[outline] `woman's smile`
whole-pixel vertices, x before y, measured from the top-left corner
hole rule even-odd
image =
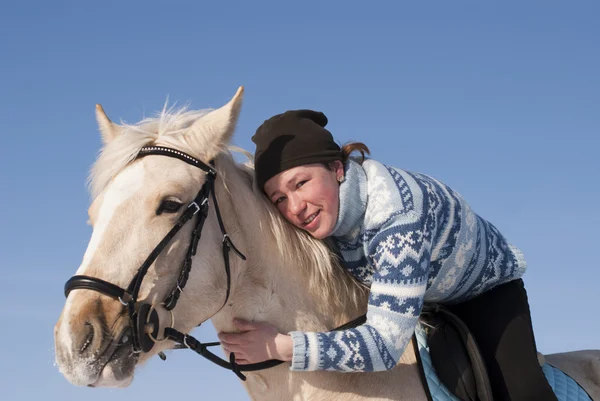
[[[318,211],[312,214],[305,220],[303,224],[303,228],[309,230],[317,225],[318,221],[317,217],[321,214],[319,209]]]

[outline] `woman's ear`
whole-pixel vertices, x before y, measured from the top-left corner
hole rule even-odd
[[[330,169],[334,172],[336,179],[339,183],[343,182],[344,178],[344,167],[343,163],[339,160],[335,160],[335,161],[329,163]]]
[[[341,172],[343,175],[344,170],[344,166],[341,160],[334,160],[336,161],[331,161],[327,164],[330,170],[336,173],[337,173]]]

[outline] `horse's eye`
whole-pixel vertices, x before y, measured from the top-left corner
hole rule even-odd
[[[174,200],[164,200],[159,207],[156,212],[157,215],[159,215],[163,213],[163,212],[168,213],[174,213],[178,211],[181,207],[182,203],[179,202]]]

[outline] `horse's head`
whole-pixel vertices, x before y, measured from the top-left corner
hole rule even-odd
[[[80,278],[69,287],[66,304],[55,327],[56,358],[60,370],[72,384],[96,386],[126,386],[131,382],[135,365],[166,348],[165,342],[156,342],[139,353],[139,337],[149,333],[145,340],[160,340],[164,326],[170,326],[173,317],[162,304],[176,287],[182,266],[188,255],[193,228],[202,212],[192,217],[165,246],[155,259],[148,262],[148,257],[188,211],[188,205],[201,198],[199,192],[210,179],[209,175],[196,165],[174,157],[152,154],[140,158],[140,150],[149,146],[164,146],[184,152],[208,167],[227,144],[234,130],[241,105],[242,93],[241,87],[232,100],[222,108],[206,113],[191,112],[171,113],[163,112],[160,118],[145,120],[136,125],[117,125],[108,119],[101,107],[97,106],[97,118],[105,145],[92,171],[91,179],[93,200],[88,212],[93,232],[76,277]],[[223,235],[214,213],[208,213],[198,250],[204,256],[195,262],[194,268],[202,271],[202,279],[194,281],[194,291],[204,295],[202,302],[177,309],[179,330],[189,330],[193,324],[192,319],[206,320],[220,308],[225,298],[224,292],[214,288],[224,288],[223,257],[219,251]],[[148,267],[138,282],[134,278],[144,264]],[[152,306],[148,316],[140,312],[140,305]],[[142,323],[137,327],[136,316]]]

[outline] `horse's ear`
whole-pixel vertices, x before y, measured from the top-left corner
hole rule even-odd
[[[212,111],[195,122],[190,128],[188,135],[202,135],[213,143],[220,147],[228,143],[234,133],[238,118],[241,109],[244,89],[241,85],[231,100],[226,104],[220,108]],[[215,156],[214,154],[206,155],[210,158]],[[217,148],[213,149],[216,153]]]
[[[104,144],[107,144],[117,137],[120,131],[120,127],[116,124],[111,121],[107,116],[103,108],[100,104],[96,104],[96,117],[99,128]]]

